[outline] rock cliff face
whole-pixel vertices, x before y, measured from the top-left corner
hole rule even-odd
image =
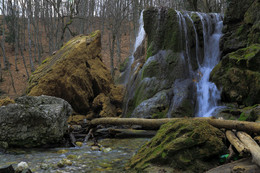
[[[143,15],[144,21],[144,27],[146,34],[146,42],[145,44],[146,52],[136,57],[132,67],[132,76],[127,90],[126,99],[126,105],[124,111],[124,115],[128,117],[147,117],[160,118],[170,116],[168,117],[194,116],[196,107],[196,83],[199,77],[197,73],[198,67],[203,61],[204,57],[204,45],[203,26],[202,21],[198,13],[194,13],[178,12],[173,9],[163,8],[150,8],[145,10]],[[208,14],[207,18],[210,22],[205,25],[210,28],[214,28],[213,23],[214,18],[213,14]]]
[[[75,111],[82,114],[90,113],[90,114],[98,116],[117,116],[122,112],[121,109],[123,89],[120,87],[114,85],[110,74],[108,70],[102,62],[101,57],[101,36],[99,30],[87,36],[81,35],[74,38],[69,41],[54,55],[46,59],[38,69],[33,74],[30,78],[27,93],[32,96],[46,95],[59,97],[64,99],[70,103]]]
[[[224,22],[223,35],[220,45],[222,49],[222,60],[213,70],[211,74],[211,79],[216,83],[219,88],[222,88],[222,102],[235,102],[241,105],[251,106],[260,102],[260,11],[259,13],[260,3],[258,0],[247,0],[239,1],[231,0],[225,14]]]

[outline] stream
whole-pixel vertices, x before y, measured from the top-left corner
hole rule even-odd
[[[17,164],[23,161],[28,163],[30,169],[35,173],[64,173],[99,172],[130,172],[124,170],[125,165],[128,161],[137,151],[145,142],[150,140],[146,138],[131,138],[129,139],[104,139],[99,141],[99,143],[102,147],[101,146],[101,151],[97,150],[93,150],[92,143],[93,142],[89,142],[88,144],[81,147],[62,148],[42,149],[15,149],[9,150],[7,154],[0,153],[0,168],[8,166],[12,164],[16,168]],[[63,167],[58,167],[58,163],[63,159],[71,160],[72,166],[66,165]]]

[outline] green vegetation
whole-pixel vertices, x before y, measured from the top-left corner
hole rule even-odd
[[[188,170],[192,172],[202,172],[218,164],[214,161],[210,162],[211,158],[216,158],[225,150],[225,146],[222,141],[223,133],[219,130],[213,127],[206,122],[204,122],[197,120],[185,120],[173,121],[163,125],[152,140],[146,143],[130,161],[129,166],[141,172],[146,168],[151,165],[170,166],[168,167],[184,170],[182,171]]]

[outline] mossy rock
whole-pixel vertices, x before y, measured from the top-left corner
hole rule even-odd
[[[221,40],[220,46],[223,52],[222,55],[225,55],[241,48],[244,48],[252,44],[258,43],[259,45],[260,41],[260,14],[259,10],[260,6],[260,2],[257,0],[244,0],[237,2],[239,1],[233,0],[229,0],[228,6],[225,13],[224,21],[223,34],[224,34]],[[236,9],[240,9],[239,11]]]
[[[242,104],[247,106],[251,106],[255,104],[260,103],[260,44],[254,44],[248,47],[240,49],[235,52],[229,54],[225,56],[217,66],[212,70],[211,77],[212,81],[216,83],[219,88],[222,88],[222,101],[227,102],[237,102],[238,104]]]
[[[3,106],[7,106],[9,104],[13,104],[16,102],[14,100],[8,97],[1,99],[0,100],[0,107]]]
[[[224,134],[218,129],[208,124],[207,122],[198,120],[190,119],[185,119],[179,120],[172,121],[162,126],[154,138],[150,141],[143,145],[136,155],[132,157],[129,163],[130,167],[141,172],[145,169],[153,165],[167,166],[173,168],[177,171],[199,172],[203,172],[209,169],[218,165],[218,157],[226,148],[223,142]]]
[[[92,101],[101,93],[103,93],[110,98],[111,92],[115,87],[109,71],[103,63],[101,57],[101,35],[100,31],[96,31],[88,35],[80,35],[73,38],[69,41],[59,50],[52,56],[47,58],[37,69],[30,78],[27,90],[27,94],[32,96],[47,95],[62,98],[70,103],[75,111],[81,114],[85,114],[92,109]],[[121,107],[121,103],[116,105],[116,107]],[[117,112],[113,113],[117,115]]]

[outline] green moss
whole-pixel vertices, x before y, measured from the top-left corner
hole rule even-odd
[[[242,68],[249,67],[254,67],[255,65],[254,63],[258,63],[256,65],[260,65],[259,59],[257,55],[259,54],[260,50],[260,44],[254,44],[250,46],[242,49],[240,49],[228,55],[231,62],[233,62],[240,67],[244,67]],[[258,68],[257,66],[256,68]]]
[[[124,61],[124,62],[120,64],[119,72],[120,71],[121,72],[125,71],[129,62],[129,59],[131,58],[127,57]]]
[[[165,159],[167,155],[167,153],[165,152],[162,153],[162,158]]]
[[[166,115],[168,111],[168,108],[167,108],[163,110],[153,114],[152,117],[152,119],[158,119],[163,118],[167,118]]]
[[[181,49],[180,40],[182,39],[181,36],[180,30],[179,32],[178,20],[176,20],[177,16],[176,11],[173,9],[169,9],[166,17],[166,21],[164,27],[164,37],[162,49],[169,49],[174,51],[175,52],[179,52]]]
[[[146,60],[150,57],[154,55],[153,52],[153,41],[148,47],[147,51]]]
[[[197,120],[189,119],[184,120],[180,120],[172,121],[166,124],[162,125],[160,129],[157,133],[155,137],[150,141],[141,147],[137,154],[131,159],[130,163],[130,167],[134,168],[137,170],[143,170],[146,164],[152,165],[169,166],[173,168],[179,168],[184,171],[186,170],[198,172],[202,172],[209,168],[207,164],[203,164],[203,162],[212,156],[215,157],[221,152],[222,152],[225,147],[222,141],[223,133],[217,129],[211,126],[206,122]],[[202,163],[199,165],[193,163]],[[210,165],[214,167],[214,164]]]
[[[236,34],[239,35],[243,32],[245,32],[246,28],[245,29],[245,25],[240,25],[240,27],[236,30]]]
[[[150,61],[149,64],[145,65],[143,68],[142,75],[142,79],[146,77],[153,77],[158,75],[158,69],[160,66],[159,62],[155,60],[154,61]]]
[[[237,119],[240,121],[246,121],[248,117],[249,116],[246,116],[244,112],[242,113],[241,113],[240,117]]]
[[[47,63],[50,59],[48,56],[46,59],[42,61],[42,65],[43,64]]]

